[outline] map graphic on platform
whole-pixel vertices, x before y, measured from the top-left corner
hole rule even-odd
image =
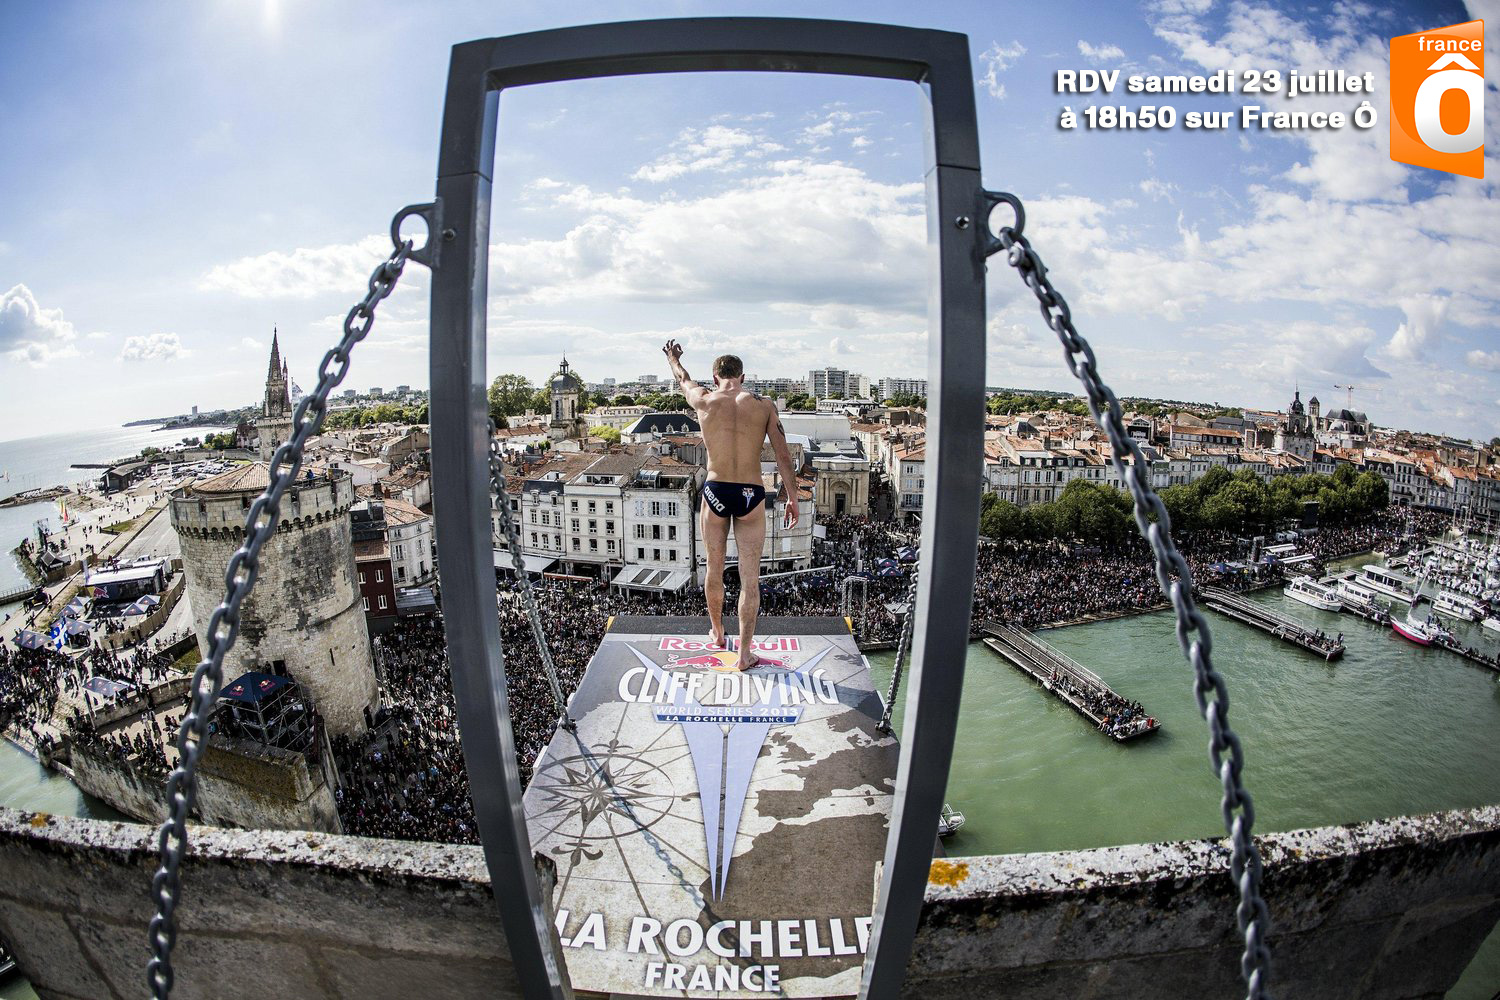
[[[570,703],[576,731],[559,730],[539,761],[523,801],[533,850],[557,865],[555,904],[563,954],[575,989],[640,996],[815,997],[856,994],[869,933],[877,864],[883,855],[898,755],[896,740],[877,731],[881,702],[844,619],[831,618],[762,619],[756,641],[757,667],[741,673],[737,651],[710,648],[707,619],[629,617],[614,621]]]

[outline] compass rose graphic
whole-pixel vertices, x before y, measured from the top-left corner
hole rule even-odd
[[[544,804],[531,820],[545,824],[545,833],[558,836],[564,843],[552,849],[552,854],[567,855],[574,866],[584,857],[596,861],[602,854],[598,843],[615,840],[621,827],[647,830],[669,814],[676,799],[675,786],[667,773],[628,746],[613,739],[607,743],[595,744],[592,750],[559,759],[533,782]]]

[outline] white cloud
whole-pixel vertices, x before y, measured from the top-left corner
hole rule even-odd
[[[1212,30],[1201,17],[1210,5],[1185,2],[1155,4],[1153,24],[1156,34],[1174,48],[1181,59],[1209,72],[1226,69],[1243,78],[1244,70],[1282,67],[1281,90],[1276,94],[1240,94],[1240,103],[1282,109],[1288,89],[1285,68],[1338,66],[1352,76],[1370,72],[1378,81],[1388,80],[1388,54],[1384,37],[1368,30],[1368,23],[1355,27],[1348,18],[1334,19],[1331,33],[1318,35],[1311,20],[1300,20],[1270,7],[1241,2],[1228,8],[1222,31]],[[1246,148],[1254,142],[1282,142],[1305,148],[1309,158],[1292,166],[1285,176],[1324,198],[1350,201],[1377,200],[1406,201],[1408,168],[1389,159],[1388,129],[1382,121],[1372,128],[1308,129],[1291,132],[1258,131],[1238,134]],[[1353,113],[1362,95],[1336,94],[1299,94],[1290,110]]]
[[[703,129],[685,128],[673,143],[670,151],[651,163],[642,166],[632,174],[633,179],[655,182],[671,180],[686,174],[707,171],[723,172],[743,169],[744,163],[736,157],[758,144],[758,136],[746,130],[718,125],[711,125]]]
[[[1018,41],[1013,41],[1010,45],[1002,47],[998,42],[992,42],[991,46],[981,54],[980,59],[985,68],[985,74],[975,82],[983,84],[991,95],[997,99],[1005,99],[1006,89],[999,79],[999,75],[1004,72],[1027,52],[1026,47]]]
[[[390,251],[390,242],[387,236],[371,235],[354,243],[330,245],[316,248],[299,248],[289,252],[273,251],[214,266],[200,281],[200,290],[225,292],[251,299],[289,298],[303,299],[334,292],[357,298],[367,284],[370,272]]]
[[[155,333],[147,336],[133,336],[126,338],[120,356],[120,361],[133,362],[164,361],[179,358],[187,353],[183,348],[176,333]]]
[[[1140,190],[1154,200],[1165,200],[1169,202],[1174,202],[1173,196],[1179,189],[1176,183],[1164,182],[1155,177],[1151,177],[1141,181],[1138,186]]]
[[[1437,296],[1426,295],[1407,298],[1399,304],[1406,317],[1385,348],[1385,352],[1395,359],[1402,361],[1416,360],[1423,356],[1425,349],[1442,327],[1448,308],[1448,301]]]
[[[42,308],[31,291],[25,284],[17,284],[0,296],[0,352],[17,361],[40,367],[55,359],[78,356],[78,352],[73,343],[78,337],[72,324],[63,317],[62,310]]]
[[[1096,46],[1084,40],[1080,39],[1077,44],[1079,53],[1088,61],[1095,64],[1101,64],[1122,61],[1125,57],[1124,51],[1117,45],[1106,43]]]
[[[580,214],[561,237],[495,244],[491,249],[491,292],[502,309],[523,303],[651,301],[692,303],[800,303],[807,307],[833,303],[916,314],[925,309],[925,208],[922,183],[884,183],[849,165],[792,159],[764,163],[737,185],[695,197],[665,196],[654,201],[603,193],[581,186],[554,193],[554,205]]]
[[[1500,351],[1485,351],[1476,349],[1468,352],[1466,356],[1466,362],[1472,367],[1493,372],[1500,372]]]

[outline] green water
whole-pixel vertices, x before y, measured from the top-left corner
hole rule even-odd
[[[125,816],[102,802],[82,792],[64,776],[44,768],[31,757],[4,738],[0,738],[0,805],[25,810],[109,820],[129,820]],[[0,992],[0,1000],[4,1000],[4,994]]]
[[[1230,722],[1244,743],[1246,786],[1255,800],[1257,832],[1269,832],[1500,803],[1500,687],[1496,674],[1441,650],[1422,649],[1373,624],[1290,601],[1277,589],[1254,594],[1254,599],[1330,634],[1344,631],[1347,653],[1333,664],[1210,611],[1214,661],[1230,691]],[[1164,723],[1161,733],[1118,745],[981,643],[970,644],[948,801],[967,816],[966,828],[944,843],[950,855],[1019,853],[1222,836],[1217,782],[1209,762],[1206,728],[1192,695],[1192,673],[1176,643],[1169,611],[1040,632],[1039,638],[1080,662]],[[1500,986],[1500,938],[1496,932],[1448,1000],[1489,1000]],[[1466,643],[1495,652],[1500,636],[1451,620],[1448,624]],[[894,653],[869,655],[876,681],[885,689]],[[899,731],[905,697],[895,711]]]

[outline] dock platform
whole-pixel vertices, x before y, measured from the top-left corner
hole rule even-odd
[[[1500,674],[1500,657],[1488,655],[1473,647],[1466,646],[1455,637],[1446,636],[1435,639],[1432,644],[1433,647],[1440,648]]]
[[[1071,707],[1102,732],[1121,743],[1159,730],[1162,724],[1153,717],[1143,715],[1117,726],[1106,725],[1108,714],[1091,707],[1091,695],[1100,695],[1109,700],[1130,701],[1111,689],[1099,676],[1059,651],[1043,643],[1028,631],[996,620],[986,620],[982,624],[985,645],[1034,679],[1046,690]]]
[[[899,752],[896,739],[877,730],[883,704],[844,618],[761,618],[756,644],[763,663],[741,674],[736,652],[707,648],[707,618],[621,617],[614,619],[569,704],[575,730],[559,728],[539,759],[523,801],[533,852],[556,864],[554,903],[563,956],[579,996],[851,997],[857,994],[870,926],[877,866],[884,854]]]
[[[1206,606],[1220,613],[1305,649],[1329,661],[1342,657],[1345,650],[1344,644],[1296,620],[1273,611],[1232,591],[1209,587],[1202,590],[1201,599]]]

